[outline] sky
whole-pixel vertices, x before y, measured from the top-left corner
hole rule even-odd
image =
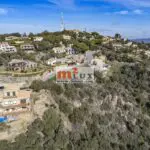
[[[7,33],[18,32],[22,33],[27,32],[27,33],[31,32],[36,33],[46,30],[51,31],[51,32],[60,30],[61,20],[61,11],[64,15],[65,29],[73,29],[86,30],[90,32],[96,31],[103,35],[107,35],[114,36],[115,33],[120,33],[123,37],[128,38],[150,38],[150,0],[0,0],[0,33]]]

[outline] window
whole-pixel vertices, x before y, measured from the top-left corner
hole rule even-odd
[[[7,96],[10,97],[10,92],[7,92]]]
[[[13,96],[16,96],[16,92],[12,92]]]
[[[23,99],[19,102],[22,104],[26,104],[26,99]]]

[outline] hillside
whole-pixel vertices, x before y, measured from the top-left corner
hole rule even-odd
[[[150,72],[146,68],[148,67],[141,64],[135,64],[133,65],[128,65],[118,66],[115,71],[109,73],[108,78],[102,78],[100,73],[96,73],[97,80],[95,84],[91,85],[75,84],[77,85],[59,85],[50,81],[46,82],[38,81],[33,82],[31,86],[37,93],[40,89],[44,89],[47,91],[41,91],[47,98],[47,104],[45,104],[48,109],[45,113],[42,120],[37,118],[34,123],[28,127],[28,131],[24,134],[22,134],[16,138],[14,143],[10,143],[6,141],[0,141],[0,149],[5,150],[15,149],[22,150],[54,150],[58,149],[69,150],[73,149],[78,150],[107,150],[105,149],[114,150],[121,149],[138,150],[136,149],[148,150],[150,145],[150,133],[149,129],[150,125],[150,108],[149,95],[150,91],[149,84],[149,77]]]
[[[5,141],[7,140],[0,141],[0,150],[80,150],[149,150],[150,146],[150,68],[150,62],[148,53],[149,51],[149,45],[145,44],[129,43],[117,36],[113,39],[107,37],[108,41],[103,41],[101,36],[95,33],[93,34],[99,38],[90,41],[94,50],[96,49],[95,57],[99,58],[102,56],[106,58],[106,63],[111,66],[106,75],[101,72],[95,72],[95,83],[91,84],[56,84],[55,80],[49,80],[45,82],[40,80],[33,81],[31,87],[34,92],[33,102],[41,104],[37,113],[40,114],[40,108],[41,110],[41,115],[33,123],[28,126],[28,130],[16,137],[14,141]],[[79,50],[79,52],[84,53],[88,50],[90,46],[86,49],[87,41],[79,38],[77,45],[75,41],[74,47]],[[88,36],[90,34],[84,33],[80,33]],[[48,33],[43,33],[47,36]]]

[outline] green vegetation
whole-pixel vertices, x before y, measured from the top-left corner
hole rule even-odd
[[[79,52],[77,53],[85,53],[88,49],[89,51],[89,47],[84,43],[81,43],[77,42],[73,45],[73,48],[77,51]]]
[[[111,71],[105,79],[100,73],[96,72],[95,75],[97,80],[95,84],[91,85],[74,84],[70,85],[70,84],[59,85],[51,81],[44,82],[40,81],[34,81],[31,86],[37,92],[43,89],[50,91],[57,104],[58,104],[60,113],[64,113],[69,120],[72,126],[72,130],[70,131],[66,129],[63,123],[64,120],[58,112],[57,108],[52,106],[48,106],[49,108],[44,115],[43,120],[38,119],[34,121],[34,123],[28,127],[28,131],[24,134],[18,136],[13,144],[5,141],[0,141],[0,147],[4,150],[14,149],[25,150],[32,150],[36,149],[43,150],[48,150],[50,149],[55,150],[59,149],[70,150],[72,149],[79,150],[87,149],[86,150],[123,150],[138,150],[136,149],[148,150],[150,143],[150,130],[149,132],[150,122],[148,116],[150,116],[149,107],[150,107],[149,102],[150,84],[149,76],[150,72],[146,69],[147,65],[140,64],[129,65],[126,64],[113,66]],[[79,107],[74,107],[73,103],[78,100],[82,105]]]
[[[126,48],[115,49],[111,43],[101,46],[101,36],[96,33],[92,33],[95,39],[89,40],[85,40],[82,38],[86,35],[90,39],[91,35],[85,32],[79,34],[78,41],[76,41],[76,34],[68,31],[64,31],[63,34],[70,34],[74,43],[74,48],[76,48],[82,53],[89,49],[92,44],[93,48],[99,47],[99,50],[95,56],[104,56],[107,58],[107,62],[112,66],[106,75],[95,71],[95,76],[96,82],[92,84],[56,84],[54,80],[50,80],[45,82],[41,81],[34,81],[31,86],[34,92],[38,92],[41,90],[48,93],[51,98],[47,97],[47,102],[52,98],[55,102],[55,104],[47,105],[48,109],[44,114],[43,119],[37,119],[28,127],[28,131],[16,137],[14,142],[5,141],[0,141],[0,150],[57,150],[149,150],[150,144],[150,68],[150,61],[144,52],[138,53],[136,49]],[[46,31],[39,35],[43,35],[50,43],[52,40],[49,32]],[[61,37],[59,32],[57,32],[52,35],[60,39]],[[121,35],[116,35],[115,37],[118,41]],[[139,46],[144,47],[144,43]]]

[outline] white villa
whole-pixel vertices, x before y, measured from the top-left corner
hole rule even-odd
[[[10,46],[7,42],[3,42],[1,43],[0,44],[0,53],[10,53],[17,52],[17,50],[15,46]]]
[[[20,37],[14,36],[9,36],[5,38],[5,41],[9,41],[16,40],[20,39]]]
[[[34,50],[35,49],[34,45],[30,44],[24,44],[19,47],[23,50]]]
[[[73,48],[69,47],[66,48],[66,52],[69,56],[70,55],[76,54],[76,52]]]
[[[60,46],[62,47],[54,47],[53,49],[54,53],[59,54],[67,52],[66,51],[66,47],[64,46]]]
[[[43,37],[34,37],[34,42],[41,42],[43,39]]]
[[[66,63],[66,59],[64,58],[60,59],[54,58],[50,59],[47,61],[47,64],[53,66],[57,65],[64,64]]]
[[[63,39],[66,40],[71,40],[71,36],[67,35],[63,35]]]

